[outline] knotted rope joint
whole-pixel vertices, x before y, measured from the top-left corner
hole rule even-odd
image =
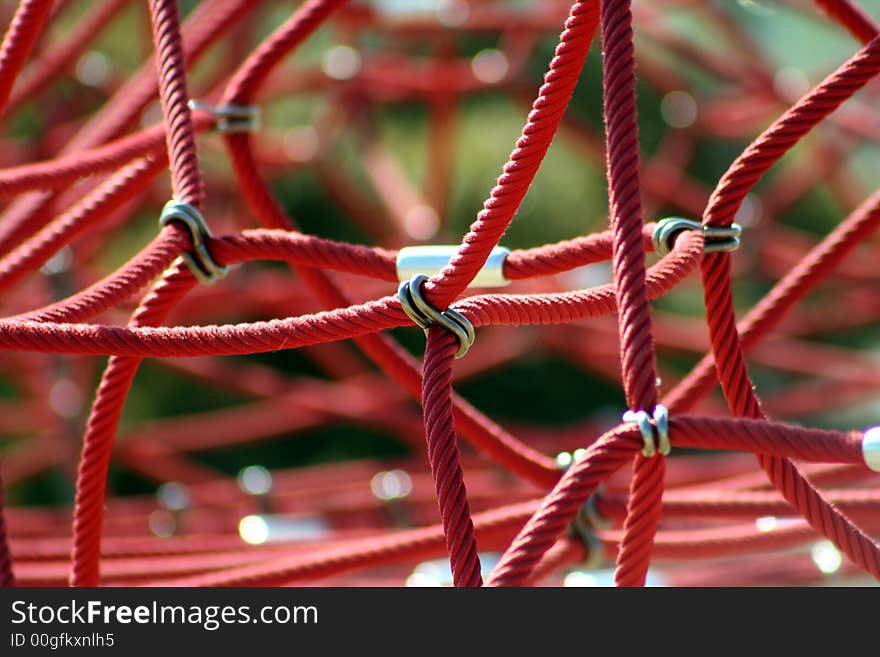
[[[644,441],[643,456],[649,458],[655,456],[658,451],[662,456],[667,456],[671,450],[668,428],[668,411],[665,406],[658,404],[653,411],[653,418],[643,410],[634,411],[628,410],[622,417],[624,422],[633,422],[638,425]]]
[[[475,329],[469,320],[459,313],[451,309],[440,312],[428,303],[421,294],[421,287],[428,280],[428,276],[420,273],[408,281],[402,282],[398,289],[398,294],[401,305],[408,317],[427,332],[431,325],[435,324],[444,327],[458,338],[459,348],[455,355],[456,359],[463,357],[475,341]]]
[[[704,237],[704,253],[735,251],[739,247],[742,229],[739,224],[734,223],[726,227],[707,226],[695,221],[678,217],[667,217],[658,222],[652,236],[652,241],[656,252],[662,256],[666,255],[671,252],[678,234],[686,230],[696,230],[701,231]]]
[[[226,276],[228,272],[228,267],[217,264],[206,247],[211,235],[203,216],[198,210],[190,204],[175,200],[170,200],[163,208],[159,221],[160,229],[173,221],[180,221],[186,226],[190,233],[193,246],[192,251],[183,253],[182,257],[193,274],[199,281],[210,284]]]

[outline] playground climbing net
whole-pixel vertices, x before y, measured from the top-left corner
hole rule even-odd
[[[298,3],[209,0],[181,5],[174,0],[75,2],[23,0],[8,12],[0,59],[0,107],[6,126],[0,176],[0,307],[2,474],[7,503],[0,498],[0,581],[7,585],[123,585],[438,584],[498,586],[575,583],[727,585],[870,582],[880,577],[880,428],[840,428],[840,412],[877,398],[876,327],[880,312],[873,234],[880,220],[880,196],[864,146],[880,142],[878,26],[867,12],[849,0],[735,3],[658,0],[357,2],[314,0]],[[466,231],[452,219],[461,106],[489,92],[524,108],[524,127],[482,208],[471,208]],[[511,224],[540,220],[525,211],[527,191],[553,182],[537,176],[551,144],[571,155],[576,176],[600,168],[607,181],[607,217],[575,217],[573,238],[521,250],[499,245]],[[567,425],[493,420],[452,388],[482,391],[535,353],[556,354],[556,365],[585,374],[569,393],[585,411]],[[397,456],[346,457],[293,467],[240,462],[237,477],[199,456],[341,424],[392,437],[403,447]],[[816,79],[777,64],[742,15],[782,11],[833,32],[851,54]],[[376,118],[388,108],[422,108],[427,167],[420,184],[388,144]],[[188,381],[183,414],[149,418],[149,402],[122,418],[127,397],[151,378],[135,376],[146,358],[153,369]],[[72,506],[28,505],[18,491],[52,471],[69,477]],[[285,179],[296,172],[325,190],[329,203],[293,214]],[[639,137],[638,93],[658,96],[666,127],[649,148]],[[140,68],[133,73],[96,46],[109,33],[122,34]],[[283,125],[283,103],[306,96],[324,100],[309,122]],[[838,217],[820,211],[823,234],[790,218],[815,207],[840,209]],[[120,471],[150,483],[156,494],[120,494]],[[619,408],[592,404],[597,388],[621,392]],[[592,120],[572,108],[581,98],[597,101]],[[205,408],[201,390],[216,390],[227,402]],[[364,240],[328,239],[342,223]],[[308,367],[284,368],[289,350],[298,350]],[[518,382],[526,389],[550,384],[538,377]],[[558,34],[554,53],[540,49]],[[544,65],[543,85],[531,66]]]

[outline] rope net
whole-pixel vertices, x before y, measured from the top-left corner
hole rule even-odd
[[[880,579],[880,430],[865,429],[877,411],[876,323],[880,314],[873,234],[880,220],[880,191],[876,191],[880,49],[875,21],[853,1],[716,3],[681,0],[387,2],[203,0],[199,3],[106,1],[82,3],[25,0],[9,8],[0,57],[0,110],[6,120],[0,184],[0,325],[4,507],[0,497],[0,581],[7,585],[548,585],[611,583],[622,586],[865,583]],[[755,32],[776,12],[825,35],[847,56],[815,76],[781,64]],[[488,97],[526,118],[494,187],[463,178],[458,141],[468,139],[465,158],[504,158],[490,149],[498,116],[473,103]],[[399,272],[408,263],[403,246],[454,244],[423,284]],[[577,199],[570,218],[539,214],[529,207],[541,193]],[[473,286],[482,269],[511,284],[508,291]],[[126,62],[106,56],[108,33],[124,40]],[[456,189],[480,186],[483,208],[463,202]],[[501,239],[526,246],[495,257]],[[660,109],[663,129],[639,118]],[[691,224],[657,222],[667,214],[691,219]]]

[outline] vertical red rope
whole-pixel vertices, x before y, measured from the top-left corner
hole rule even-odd
[[[546,482],[555,474],[552,468],[536,462],[535,456],[520,448],[514,441],[493,435],[491,426],[460,402],[453,404],[451,385],[451,362],[455,349],[455,337],[445,334],[445,347],[435,354],[435,344],[430,338],[426,350],[423,384],[423,401],[429,458],[432,466],[455,586],[477,586],[481,584],[480,566],[459,458],[454,426],[453,413],[466,420],[487,447],[522,471],[524,467]],[[247,103],[275,64],[311,33],[341,3],[316,0],[303,5],[255,54],[235,77],[224,95],[224,102]],[[288,228],[295,226],[279,206],[259,175],[247,135],[229,134],[227,140],[235,171],[251,209],[263,225]],[[418,376],[408,358],[388,336],[364,336],[355,340],[365,352],[399,381],[411,381]],[[300,272],[307,283],[327,304],[338,305],[346,302],[346,297],[323,272],[301,267]],[[450,343],[453,349],[447,355]]]
[[[613,267],[617,302],[622,377],[628,405],[631,409],[651,412],[656,404],[656,382],[650,308],[645,280],[645,256],[642,232],[644,225],[640,195],[638,126],[635,98],[635,71],[632,19],[629,0],[602,0],[602,36],[604,52],[604,109],[606,125],[606,151],[609,194],[609,211],[613,233]],[[635,459],[628,511],[618,557],[618,566],[614,581],[620,586],[642,586],[646,578],[654,536],[661,513],[661,497],[666,460],[661,456],[646,459],[640,455]]]
[[[457,337],[441,327],[432,326],[428,332],[423,371],[423,390],[422,401],[429,460],[434,477],[444,534],[451,565],[454,587],[480,586],[482,582],[479,556],[461,467],[453,417],[451,396],[452,362],[458,348]]]
[[[204,188],[198,164],[194,131],[189,107],[183,46],[180,30],[180,19],[176,0],[151,0],[150,7],[159,76],[159,88],[166,128],[166,136],[171,174],[172,189],[174,198],[200,208],[204,197]]]
[[[604,110],[606,125],[606,149],[610,220],[613,233],[613,265],[618,311],[618,321],[621,344],[621,367],[627,403],[634,410],[643,409],[650,412],[656,403],[656,382],[650,310],[645,282],[645,254],[642,236],[643,222],[639,176],[639,149],[637,115],[635,99],[635,68],[630,0],[605,0],[602,4],[602,34],[604,54]]]

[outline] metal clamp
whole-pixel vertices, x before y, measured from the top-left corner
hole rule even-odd
[[[421,286],[428,280],[428,276],[420,273],[408,281],[404,281],[398,288],[398,294],[402,308],[408,317],[427,332],[432,324],[440,325],[454,334],[459,342],[459,348],[455,355],[456,359],[463,357],[475,340],[475,330],[471,322],[461,314],[451,309],[440,312],[429,304],[421,294]]]
[[[229,133],[240,132],[255,132],[261,129],[262,108],[254,105],[240,105],[230,104],[214,106],[200,100],[190,100],[188,104],[191,110],[198,110],[206,112],[214,116],[216,120],[216,127],[219,132]]]
[[[653,419],[643,410],[634,411],[630,410],[626,411],[621,419],[625,422],[633,422],[637,424],[643,437],[644,445],[642,455],[648,458],[655,456],[658,451],[662,456],[667,456],[671,450],[668,427],[668,410],[665,406],[657,404],[653,412]],[[657,439],[655,444],[655,435]]]
[[[164,205],[159,221],[160,229],[173,221],[180,221],[185,225],[190,233],[193,246],[192,251],[184,252],[181,256],[194,276],[201,282],[210,284],[221,278],[225,277],[229,268],[218,264],[214,261],[206,246],[211,234],[203,217],[199,211],[190,204],[175,200],[171,200]]]
[[[652,241],[656,252],[662,256],[667,255],[672,250],[675,240],[679,233],[685,230],[696,230],[701,231],[704,237],[704,253],[735,251],[739,247],[742,229],[739,224],[734,223],[727,227],[707,226],[695,221],[677,217],[667,217],[658,222],[652,236]]]
[[[406,281],[419,274],[435,275],[440,273],[457,253],[460,245],[418,245],[404,247],[399,249],[396,260],[396,273],[399,281]],[[492,250],[485,263],[470,283],[468,287],[501,287],[509,285],[510,281],[505,276],[503,270],[505,261],[510,252],[506,247],[495,246]]]

